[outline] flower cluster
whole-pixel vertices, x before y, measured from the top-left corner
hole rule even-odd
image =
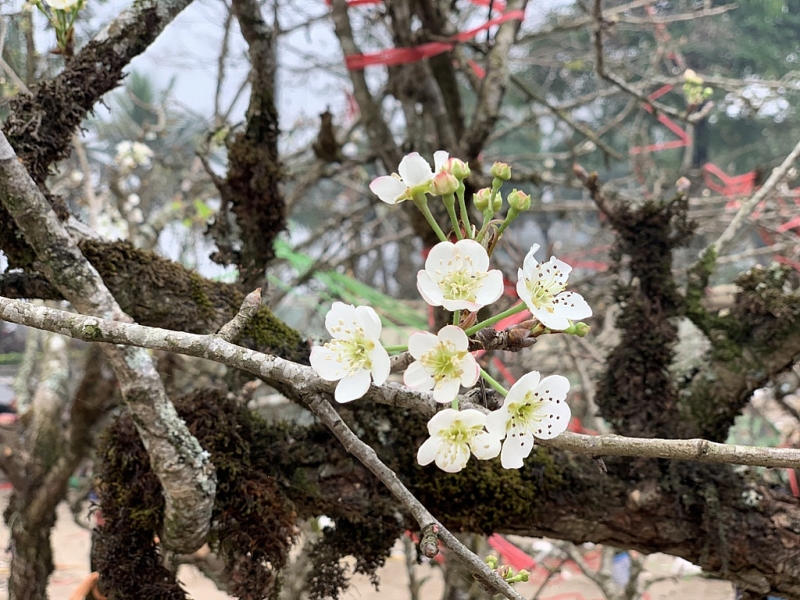
[[[499,162],[492,167],[493,186],[475,193],[474,204],[484,217],[482,227],[472,226],[464,197],[464,181],[470,174],[469,165],[441,151],[434,153],[434,168],[417,153],[408,154],[400,163],[397,174],[376,178],[369,187],[382,201],[393,205],[409,199],[419,208],[441,240],[428,253],[424,268],[417,273],[417,289],[427,304],[453,312],[453,324],[445,326],[436,334],[420,331],[410,335],[407,346],[390,348],[394,351],[407,351],[412,359],[403,376],[404,385],[414,390],[432,393],[433,401],[452,405],[437,412],[428,423],[429,438],[419,447],[417,458],[420,465],[434,464],[449,474],[463,470],[473,454],[479,461],[499,457],[503,468],[520,468],[532,451],[535,439],[549,439],[564,433],[572,416],[566,401],[570,382],[560,374],[543,377],[535,370],[523,376],[507,391],[481,368],[470,350],[470,335],[506,316],[528,310],[534,318],[526,324],[525,337],[554,333],[585,335],[589,327],[577,321],[591,316],[592,310],[582,296],[566,289],[572,267],[554,257],[540,264],[534,257],[540,246],[533,244],[517,275],[516,293],[521,301],[506,311],[477,324],[477,312],[499,300],[506,289],[501,271],[489,268],[492,251],[508,225],[532,204],[530,196],[516,189],[508,195],[509,208],[503,220],[494,219],[504,202],[499,190],[511,177],[511,167]],[[391,371],[389,353],[380,343],[381,320],[372,308],[335,302],[325,320],[332,340],[311,350],[311,365],[323,380],[337,381],[334,396],[338,402],[348,402],[365,396],[371,384],[379,386],[386,382]],[[473,409],[459,410],[459,391],[474,387],[481,378],[506,398],[500,408],[491,412]],[[428,196],[441,196],[452,222],[451,236],[446,236],[427,208]],[[456,196],[460,215],[456,213]]]
[[[137,167],[141,166],[146,168],[150,166],[153,152],[149,146],[140,142],[123,141],[117,144],[116,149],[116,154],[114,160],[117,165],[124,170],[131,171]]]

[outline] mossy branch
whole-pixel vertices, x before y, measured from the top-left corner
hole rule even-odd
[[[103,350],[119,381],[123,397],[136,419],[140,434],[150,454],[152,466],[164,489],[166,506],[162,541],[174,551],[192,552],[201,546],[209,530],[216,489],[216,482],[213,464],[177,414],[164,389],[149,353],[139,348],[106,345]],[[102,315],[123,321],[132,320],[121,309],[99,275],[82,253],[28,173],[4,135],[0,132],[0,200],[35,253],[45,275],[76,309],[85,313]]]

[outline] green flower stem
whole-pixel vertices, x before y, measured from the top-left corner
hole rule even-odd
[[[465,332],[468,336],[473,334],[500,321],[505,318],[521,312],[527,308],[524,302],[520,302],[520,303],[495,316],[489,318],[469,328]]]
[[[461,315],[461,311],[456,309],[453,313],[453,325],[458,326],[460,322]]]
[[[388,352],[404,352],[408,350],[408,346],[406,345],[396,345],[392,346],[384,346],[384,349]]]
[[[506,217],[503,222],[500,226],[498,230],[498,236],[502,235],[504,231],[518,216],[521,213],[513,207],[510,207]]]
[[[457,397],[453,399],[453,400],[451,403],[451,408],[454,410],[459,410],[459,402]]]
[[[488,229],[489,225],[491,221],[494,216],[494,212],[490,207],[487,210],[483,212],[483,223],[481,228],[479,232],[476,237],[476,241],[482,241]],[[491,200],[490,205],[491,207]]]
[[[465,196],[465,186],[463,181],[459,181],[459,187],[457,190],[457,194],[461,216],[462,221],[466,233],[466,237],[470,239],[475,239],[469,217],[469,213],[466,205]]]
[[[458,240],[463,239],[461,228],[455,210],[455,196],[452,194],[445,194],[442,198],[453,226],[455,234]]]
[[[441,241],[448,241],[447,238],[431,213],[427,201],[426,193],[417,193],[413,195],[412,201],[422,213],[428,223]]]
[[[488,374],[485,370],[481,368],[480,373],[484,380],[495,390],[503,396],[507,396],[508,392],[503,386]]]

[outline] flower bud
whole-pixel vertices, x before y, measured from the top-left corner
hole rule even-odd
[[[689,84],[700,85],[703,83],[703,79],[697,75],[695,71],[691,69],[687,69],[684,73],[684,80]]]
[[[519,212],[523,212],[529,210],[531,205],[531,199],[530,195],[516,189],[514,189],[509,195],[507,199],[510,206]]]
[[[492,570],[496,569],[498,564],[498,558],[492,555],[490,555],[485,557],[485,562]]]
[[[509,165],[505,163],[501,162],[495,162],[490,170],[490,174],[495,178],[507,181],[511,179],[511,169]]]
[[[475,206],[479,211],[484,212],[489,208],[489,201],[491,197],[491,188],[484,188],[473,194],[473,202]]]
[[[444,171],[450,173],[459,180],[463,180],[470,176],[471,171],[468,164],[462,160],[451,156],[445,164]]]
[[[434,177],[432,183],[432,194],[441,196],[453,194],[455,193],[459,186],[459,180],[453,175],[444,171],[439,171]]]
[[[570,334],[575,335],[579,337],[585,337],[591,329],[588,325],[582,322],[581,322],[571,324],[567,329],[563,330],[565,334]]]
[[[495,213],[499,212],[502,209],[503,201],[502,195],[498,192],[495,196],[493,202],[492,208]]]

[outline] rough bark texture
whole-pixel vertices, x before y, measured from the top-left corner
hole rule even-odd
[[[232,9],[238,20],[242,34],[248,45],[252,69],[250,77],[251,91],[245,130],[235,135],[228,147],[228,177],[218,185],[222,201],[222,207],[211,230],[220,250],[214,257],[219,263],[239,265],[241,288],[246,292],[265,285],[265,267],[274,256],[273,241],[285,228],[285,202],[280,189],[281,169],[278,147],[279,127],[274,95],[277,64],[275,53],[275,32],[262,18],[260,5],[253,0],[237,0],[232,3]],[[232,211],[239,232],[232,231]],[[241,241],[241,248],[234,251],[234,243]]]
[[[214,468],[171,404],[149,355],[142,349],[109,345],[102,348],[120,383],[123,396],[136,417],[136,422],[145,445],[150,449],[152,465],[164,488],[166,511],[162,542],[173,550],[190,553],[201,546],[208,530],[215,491]],[[0,132],[0,199],[34,251],[43,272],[75,308],[85,314],[93,314],[128,322],[131,318],[122,311],[98,273],[85,258],[15,154],[5,137]]]
[[[73,134],[100,98],[119,84],[124,75],[123,70],[134,57],[142,53],[158,36],[177,14],[190,4],[192,0],[142,0],[113,21],[79,52],[68,60],[63,71],[53,78],[33,86],[30,94],[21,93],[12,98],[9,105],[9,115],[4,124],[5,135],[36,183],[42,187],[52,164],[68,155]],[[4,207],[0,206],[0,245],[7,257],[11,267],[28,267],[36,256],[17,230],[12,219]],[[60,217],[66,218],[67,210],[62,200],[50,197]]]
[[[647,477],[628,459],[606,459],[609,473],[602,473],[593,460],[539,447],[521,470],[503,470],[495,462],[473,462],[461,473],[445,477],[433,467],[425,468],[416,465],[415,450],[425,437],[424,420],[417,414],[380,406],[364,411],[348,406],[341,411],[353,429],[364,432],[363,437],[439,520],[452,531],[548,536],[580,543],[589,541],[651,552],[664,552],[681,556],[750,590],[800,599],[800,566],[795,555],[800,538],[800,507],[795,499],[770,491],[725,466],[654,461],[658,473]],[[273,426],[247,419],[256,441],[249,445],[247,460],[261,474],[281,483],[275,494],[287,498],[300,518],[325,514],[335,519],[340,535],[328,531],[311,557],[330,566],[332,559],[354,552],[374,567],[392,546],[386,543],[414,524],[408,515],[398,522],[396,504],[386,491],[323,427]],[[326,592],[347,581],[336,577],[342,573],[322,570],[327,573]],[[191,414],[186,416],[191,427],[196,428]],[[372,536],[378,523],[384,529]]]

